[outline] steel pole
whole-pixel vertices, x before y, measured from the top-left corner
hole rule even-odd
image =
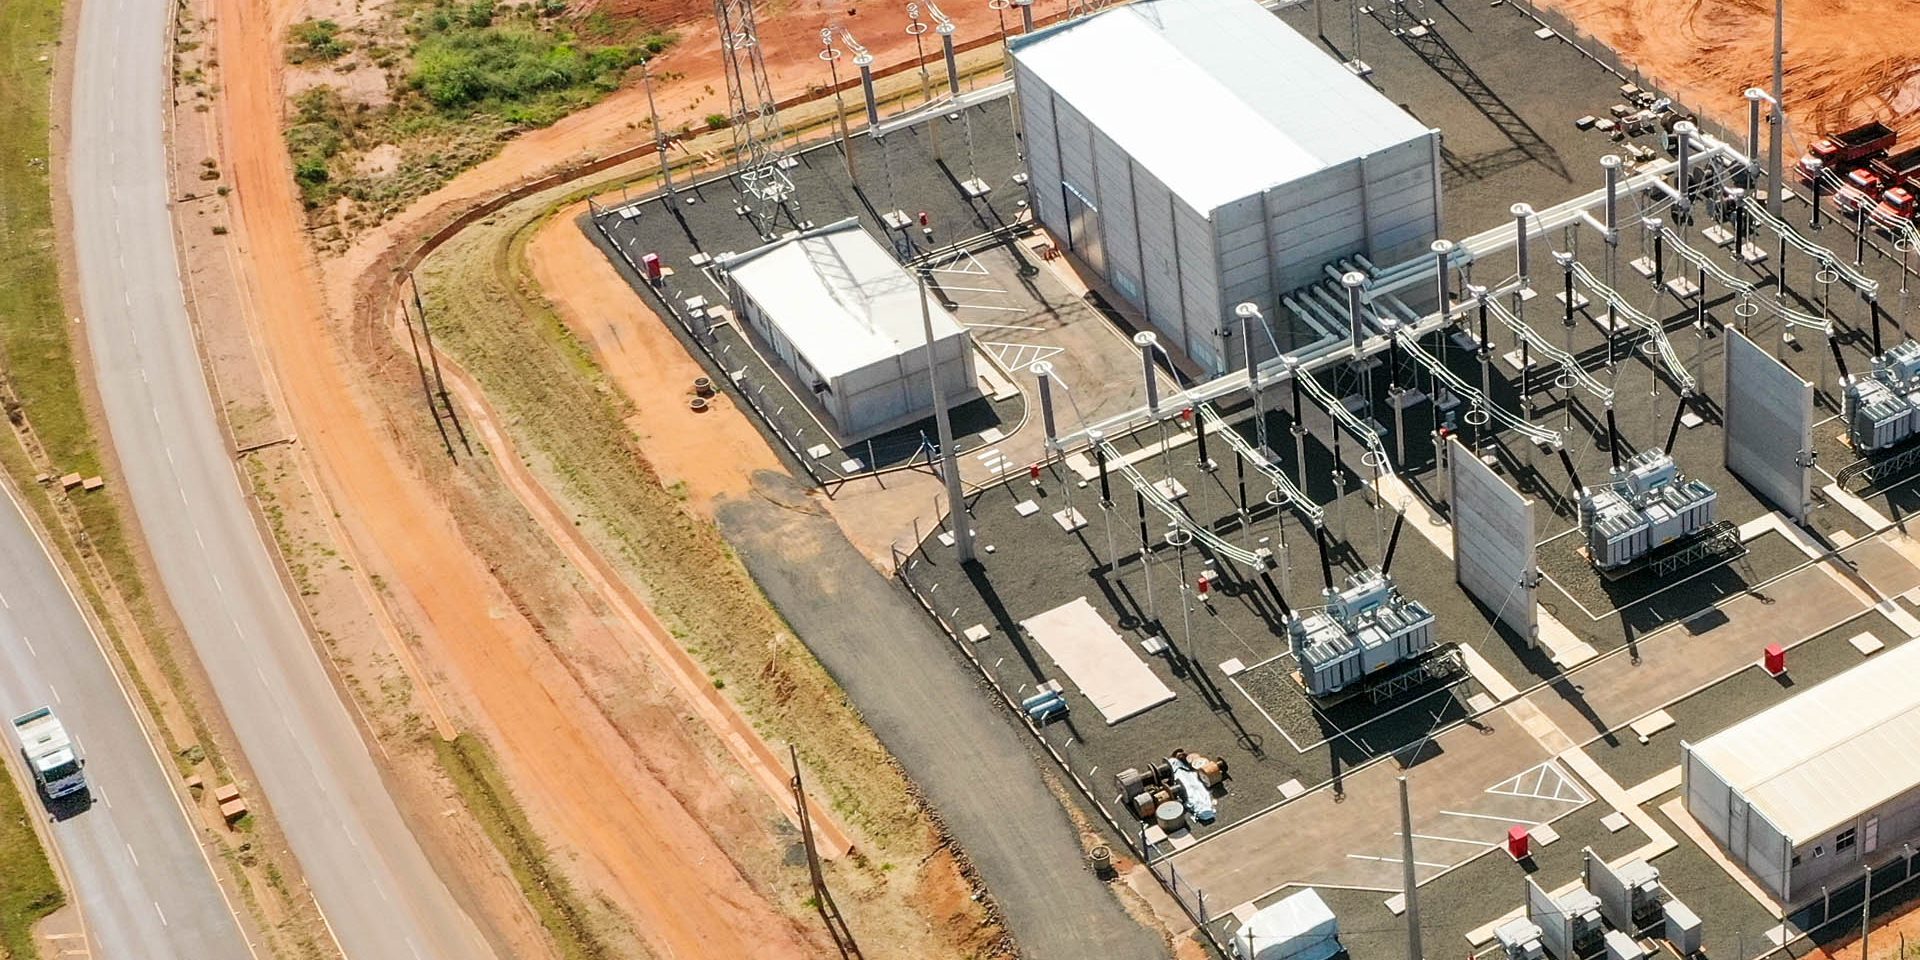
[[[1418,903],[1416,870],[1414,856],[1414,841],[1408,779],[1403,775],[1397,778],[1399,787],[1402,848],[1404,914],[1407,926],[1407,960],[1423,960],[1424,954],[1422,941],[1420,912]]]
[[[962,564],[975,561],[974,544],[961,481],[951,422],[940,372],[930,305],[930,271],[923,267],[918,271],[918,284],[926,345],[926,354],[936,422],[942,453],[943,471],[957,557]]]
[[[1774,15],[1772,92],[1772,128],[1769,147],[1769,166],[1772,178],[1768,193],[1768,211],[1777,218],[1783,218],[1783,208],[1786,179],[1784,168],[1784,141],[1786,121],[1783,105],[1784,87],[1784,0],[1775,0]]]

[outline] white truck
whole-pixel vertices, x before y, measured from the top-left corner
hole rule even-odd
[[[48,706],[12,718],[12,723],[27,765],[39,787],[48,800],[57,800],[88,790],[83,770],[84,762],[62,724]]]

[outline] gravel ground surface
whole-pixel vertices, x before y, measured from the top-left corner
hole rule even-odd
[[[1032,743],[1007,712],[995,704],[948,641],[904,594],[881,578],[799,486],[785,476],[762,472],[756,497],[724,503],[717,514],[722,531],[773,603],[843,688],[882,741],[924,792],[991,892],[1025,956],[1038,960],[1144,960],[1168,954],[1160,939],[1130,918],[1117,900],[1086,868],[1080,841],[1068,816],[1042,779]]]

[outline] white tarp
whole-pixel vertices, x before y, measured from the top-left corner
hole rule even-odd
[[[1085,596],[1021,622],[1023,628],[1112,725],[1174,698],[1175,694],[1130,647],[1124,638],[1112,629]]]
[[[1331,910],[1313,889],[1309,888],[1262,909],[1233,935],[1233,951],[1240,960],[1324,960],[1340,952],[1337,922]]]

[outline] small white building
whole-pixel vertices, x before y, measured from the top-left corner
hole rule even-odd
[[[840,444],[851,444],[930,415],[933,410],[919,282],[852,217],[714,261],[725,277],[736,312],[799,391],[809,393],[825,411]],[[953,407],[980,396],[970,334],[930,292],[924,300],[931,313],[936,356],[946,399]]]
[[[1277,297],[1322,278],[1327,262],[1359,253],[1381,267],[1421,255],[1440,232],[1439,136],[1254,0],[1140,0],[1009,41],[1033,209],[1041,223],[1202,369],[1217,375],[1244,365],[1232,308],[1248,300],[1261,306],[1281,337],[1288,320],[1275,309]]]
[[[1874,657],[1699,743],[1683,745],[1683,791],[1689,813],[1757,883],[1789,907],[1818,896],[1823,885],[1839,886],[1859,879],[1865,862],[1899,854],[1902,845],[1920,836],[1920,642],[1909,642]]]

